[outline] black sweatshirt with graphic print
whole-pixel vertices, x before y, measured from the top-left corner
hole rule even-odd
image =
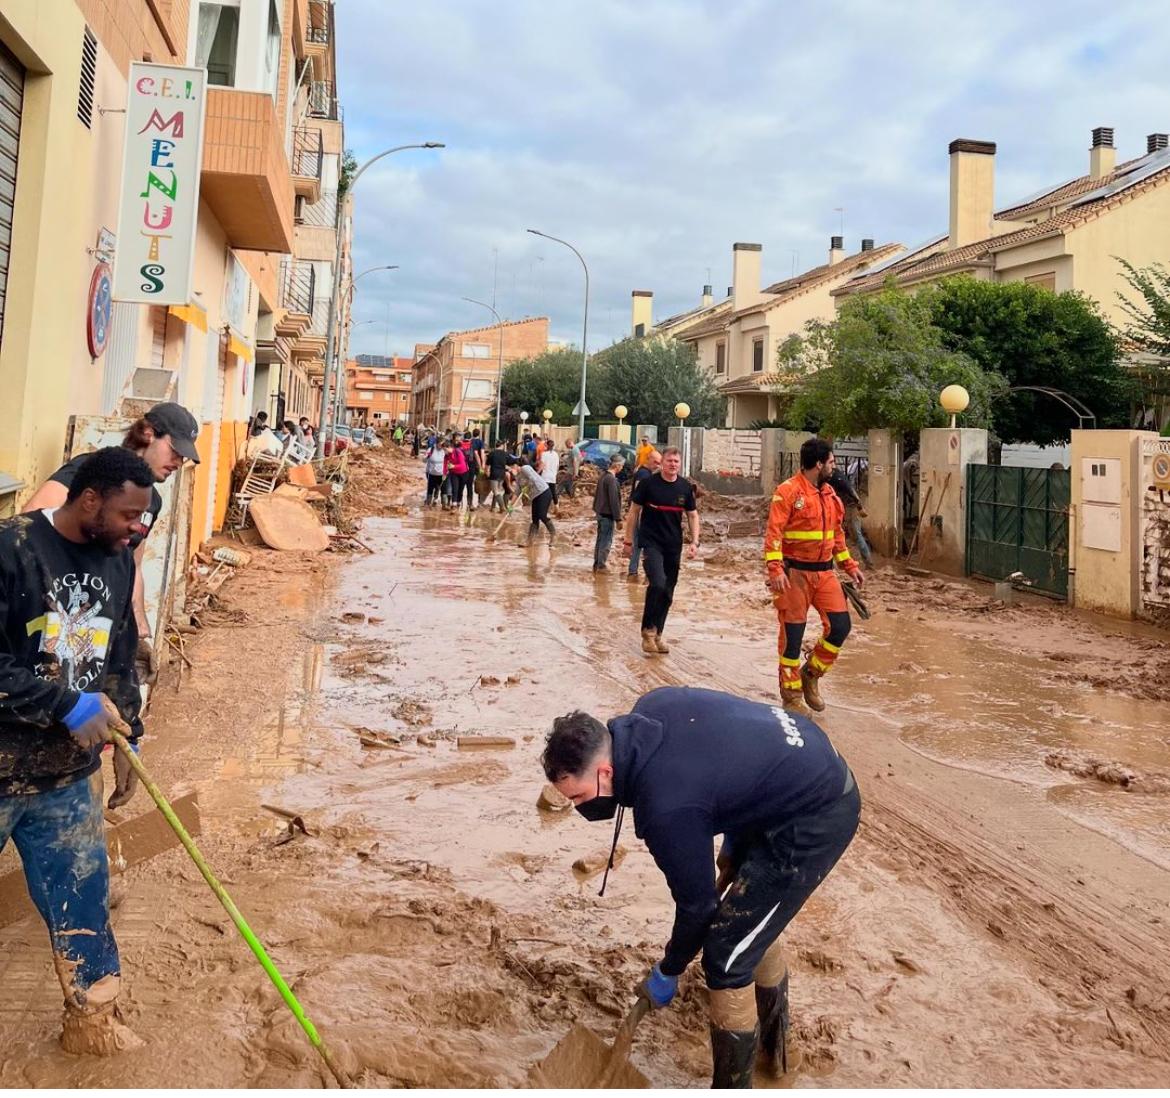
[[[0,796],[44,792],[87,777],[100,766],[100,749],[79,748],[62,721],[84,692],[105,692],[117,707],[137,738],[141,735],[140,696],[134,669],[137,635],[132,606],[135,566],[129,548],[111,556],[96,544],[76,544],[58,533],[46,511],[0,520]]]

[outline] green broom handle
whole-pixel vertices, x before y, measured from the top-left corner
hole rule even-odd
[[[338,1066],[309,1018],[227,892],[215,876],[162,792],[150,777],[142,763],[123,735],[111,730],[113,743],[128,761],[153,800],[198,868],[204,879],[215,894],[309,1039],[341,1087],[350,1089],[353,1085],[343,1070]]]

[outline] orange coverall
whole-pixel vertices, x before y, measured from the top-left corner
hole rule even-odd
[[[785,594],[773,594],[779,621],[779,680],[782,691],[799,692],[803,683],[799,657],[809,606],[820,612],[824,631],[809,659],[807,673],[820,677],[832,666],[851,627],[845,597],[832,565],[834,561],[853,577],[859,570],[846,545],[843,529],[844,506],[828,483],[818,487],[800,472],[778,485],[772,497],[764,545],[764,557],[770,578],[785,568],[790,584]]]

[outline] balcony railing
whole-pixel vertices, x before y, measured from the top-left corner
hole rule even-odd
[[[316,273],[313,264],[286,257],[281,264],[280,306],[286,310],[307,315],[313,315],[316,289]]]
[[[329,304],[331,300],[327,297],[318,297],[313,301],[311,314],[312,320],[309,330],[311,334],[327,338],[329,327],[328,322]]]
[[[338,196],[336,192],[324,192],[317,203],[309,203],[299,199],[295,206],[294,222],[298,225],[333,229],[337,226]]]
[[[316,44],[328,44],[329,40],[329,30],[327,26],[313,26],[308,29],[307,36],[307,41]]]
[[[297,177],[320,180],[322,175],[323,159],[323,139],[321,130],[313,127],[298,127],[293,131],[292,174]]]
[[[335,85],[330,82],[316,81],[311,83],[309,90],[308,113],[313,117],[334,120],[338,120],[338,104]]]

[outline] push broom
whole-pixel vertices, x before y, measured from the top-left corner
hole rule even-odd
[[[217,897],[313,1046],[320,1055],[341,1088],[352,1088],[353,1084],[334,1058],[279,971],[221,883],[217,879],[162,792],[150,777],[142,763],[122,734],[110,730],[116,749],[122,753],[196,865],[208,885]]]

